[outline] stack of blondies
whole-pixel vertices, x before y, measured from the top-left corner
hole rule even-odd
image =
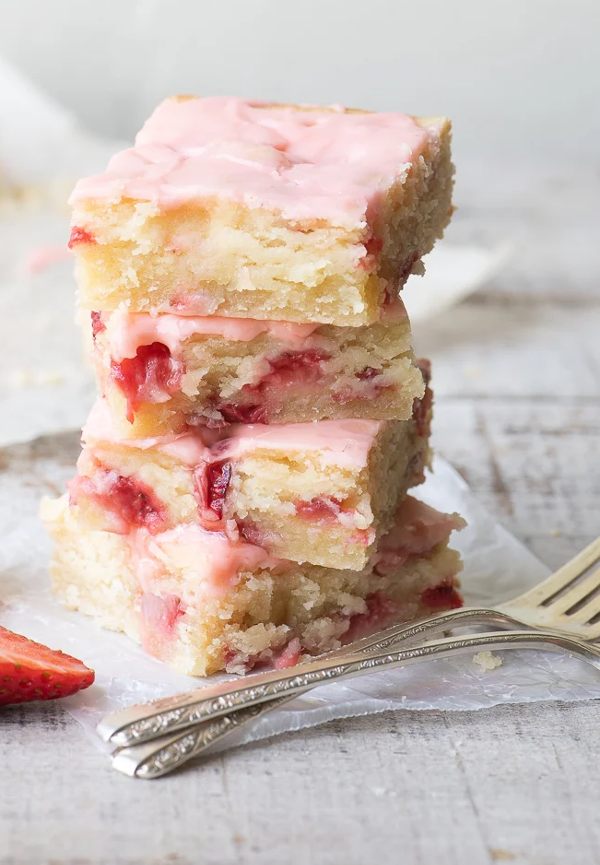
[[[303,653],[321,653],[384,626],[459,605],[459,555],[448,547],[449,533],[463,524],[459,516],[437,512],[406,493],[422,482],[428,461],[432,398],[428,363],[414,359],[409,322],[398,291],[446,227],[451,214],[452,174],[449,121],[442,118],[415,118],[400,114],[245,102],[239,99],[176,97],[161,104],[137,136],[135,146],[115,156],[103,174],[81,180],[72,194],[73,220],[70,245],[76,257],[79,299],[101,394],[83,430],[83,449],[67,495],[44,506],[44,517],[56,542],[52,568],[55,591],[65,603],[140,641],[149,652],[189,674],[247,670],[259,664],[293,665]]]

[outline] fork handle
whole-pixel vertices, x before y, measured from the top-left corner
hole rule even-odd
[[[159,777],[154,773],[158,766],[168,762],[170,771],[228,739],[237,738],[243,729],[254,724],[264,715],[294,700],[299,694],[312,690],[312,686],[291,695],[275,698],[267,702],[235,711],[215,719],[184,727],[185,733],[178,732],[130,742],[113,759],[113,764],[127,774],[151,770],[143,767],[153,765],[152,777]],[[328,657],[347,657],[362,649],[370,654],[413,642],[417,639],[430,638],[458,625],[501,624],[523,627],[524,623],[496,610],[464,607],[409,625],[397,625],[329,653]]]
[[[153,739],[170,732],[195,724],[199,719],[194,716],[190,717],[190,710],[202,696],[217,695],[239,689],[239,679],[218,685],[159,699],[148,703],[126,707],[109,714],[98,724],[97,731],[102,739],[118,747],[124,747]],[[526,624],[500,611],[487,608],[463,607],[415,623],[396,625],[356,641],[322,657],[331,658],[353,656],[361,651],[380,652],[412,641],[428,639],[432,635],[460,625],[479,624],[503,625],[515,628],[528,627]],[[265,677],[285,678],[291,671],[251,675],[246,681],[249,686],[263,681]],[[299,669],[305,669],[305,662]]]
[[[363,653],[345,660],[330,659],[309,665],[301,672],[278,678],[250,688],[242,688],[227,694],[228,708],[211,715],[212,700],[200,701],[194,705],[199,720],[183,733],[121,749],[113,759],[113,766],[126,774],[148,779],[159,777],[172,771],[201,753],[241,723],[256,719],[264,703],[280,705],[290,697],[295,696],[323,683],[349,678],[379,669],[390,669],[430,659],[494,648],[526,649],[543,647],[554,651],[567,650],[600,667],[600,649],[576,639],[553,631],[538,631],[526,632],[504,631],[448,638],[413,647],[381,654],[370,655]],[[203,724],[202,717],[210,719]]]

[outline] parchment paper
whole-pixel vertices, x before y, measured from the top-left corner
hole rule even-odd
[[[118,707],[196,687],[204,681],[178,675],[147,656],[126,637],[100,629],[92,619],[63,610],[50,596],[47,573],[49,545],[37,516],[40,495],[58,493],[71,473],[78,447],[77,432],[42,437],[37,441],[0,448],[0,524],[4,526],[0,555],[1,624],[82,658],[97,671],[96,685],[63,703],[101,748],[93,729],[103,714]],[[318,724],[330,719],[400,708],[416,710],[436,709],[453,710],[479,709],[505,703],[600,698],[600,671],[567,655],[530,651],[502,653],[502,666],[486,673],[470,657],[425,662],[405,669],[379,673],[323,687],[264,717],[243,737],[246,741]],[[455,545],[461,550],[465,563],[463,583],[466,602],[483,603],[505,599],[546,576],[546,568],[480,506],[465,483],[447,462],[438,457],[431,476],[417,494],[435,507],[464,514],[469,527],[455,537]]]

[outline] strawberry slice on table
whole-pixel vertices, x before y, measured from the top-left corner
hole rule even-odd
[[[40,700],[48,700],[68,696],[88,687],[93,683],[95,676],[94,672],[77,659],[60,651],[51,649],[39,643],[0,627],[0,706],[9,704]]]

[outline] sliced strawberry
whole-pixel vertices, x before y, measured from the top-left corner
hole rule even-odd
[[[207,464],[200,467],[196,470],[196,489],[201,508],[210,510],[218,520],[222,519],[225,500],[232,473],[232,465],[230,461],[223,460]]]
[[[258,383],[244,385],[241,390],[242,402],[223,403],[216,406],[227,424],[234,423],[253,424],[266,423],[268,419],[264,401],[265,393],[281,391],[290,386],[312,384],[317,383],[322,377],[321,363],[330,359],[330,353],[315,349],[307,349],[302,351],[289,351],[283,352],[269,360],[269,370]]]
[[[349,626],[342,638],[343,643],[348,643],[374,633],[385,628],[398,619],[399,609],[396,603],[382,592],[374,592],[365,597],[366,612],[354,614],[349,617]]]
[[[373,235],[365,241],[365,248],[368,255],[375,256],[381,252],[383,248],[383,240]]]
[[[343,509],[344,502],[336,497],[324,496],[317,496],[310,500],[300,500],[295,502],[295,510],[297,515],[306,519],[326,523],[336,522],[339,514]]]
[[[356,373],[355,376],[358,379],[362,381],[368,381],[381,374],[381,369],[378,369],[368,366],[362,370]]]
[[[110,527],[106,526],[107,530],[126,535],[131,529],[144,527],[153,535],[165,530],[168,519],[168,512],[151,487],[145,484],[134,476],[123,476],[112,470],[99,465],[97,472],[91,477],[77,475],[68,485],[71,504],[76,504],[87,499],[99,507],[109,515]]]
[[[71,231],[68,243],[68,248],[71,249],[75,246],[82,244],[95,244],[96,240],[93,234],[80,226],[74,226]]]
[[[257,404],[241,404],[229,403],[219,405],[219,409],[225,422],[228,423],[257,424],[263,424],[266,420],[266,410],[264,406]]]
[[[111,362],[111,376],[127,400],[127,419],[132,422],[139,407],[143,402],[158,403],[167,401],[179,388],[185,370],[182,362],[173,358],[168,347],[161,343],[155,342],[149,345],[139,346],[135,357]]]
[[[91,321],[92,332],[94,341],[99,334],[106,330],[106,326],[102,318],[102,314],[97,311],[91,311],[90,315]]]
[[[463,600],[453,583],[451,579],[445,579],[437,585],[426,589],[421,594],[421,601],[423,605],[429,608],[433,611],[438,611],[463,607]]]
[[[315,349],[308,349],[301,351],[287,351],[269,360],[271,370],[263,379],[260,384],[278,387],[293,382],[309,383],[318,381],[321,376],[320,364],[330,359],[331,355],[327,352]]]
[[[0,627],[0,705],[52,699],[68,696],[88,687],[94,682],[95,673],[80,661],[60,651],[51,649],[27,638]]]

